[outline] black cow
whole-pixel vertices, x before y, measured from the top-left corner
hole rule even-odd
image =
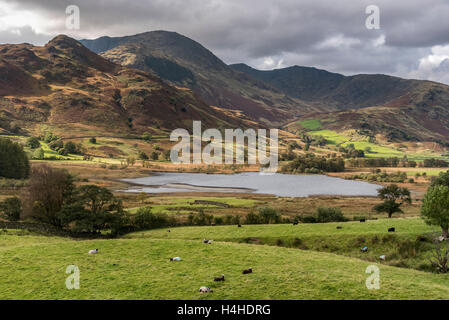
[[[391,228],[390,229],[389,227],[388,232],[395,232],[395,228],[393,227]]]
[[[366,222],[366,219],[360,219],[361,224],[362,223]]]

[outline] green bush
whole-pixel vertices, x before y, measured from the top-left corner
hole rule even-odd
[[[318,207],[316,213],[316,218],[317,222],[321,223],[332,222],[343,222],[348,221],[348,219],[344,217],[344,216],[340,208],[326,207]]]
[[[247,214],[245,218],[245,224],[259,224],[261,223],[260,216],[257,214],[253,212],[251,212]]]
[[[22,211],[22,206],[21,201],[20,199],[16,197],[11,197],[13,198],[8,198],[2,202],[0,202],[0,213],[1,213],[5,216],[7,220],[12,221],[18,221],[20,218]]]
[[[30,166],[28,157],[26,153],[21,145],[12,141],[8,139],[0,138],[0,177],[10,178],[15,179],[23,179],[29,177]]]
[[[40,143],[38,138],[35,137],[31,137],[27,139],[27,141],[26,145],[32,149],[36,149],[40,147]]]
[[[268,224],[272,224],[279,223],[280,219],[280,216],[276,210],[270,207],[261,207],[263,208],[259,208],[259,214],[261,222],[261,223]]]
[[[147,230],[165,227],[169,225],[169,221],[167,215],[163,214],[153,214],[151,211],[151,207],[143,207],[138,209],[138,210],[134,216],[134,224],[137,229],[142,230]]]

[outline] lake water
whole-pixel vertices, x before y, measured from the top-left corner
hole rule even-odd
[[[122,180],[134,184],[124,192],[131,192],[161,193],[174,192],[239,192],[265,194],[269,194],[286,197],[305,197],[313,195],[369,196],[375,196],[380,186],[364,182],[348,180],[320,175],[294,175],[284,174],[262,175],[257,172],[248,172],[250,173],[228,174],[177,173],[160,173],[148,177]]]

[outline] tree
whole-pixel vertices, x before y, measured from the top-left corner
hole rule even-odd
[[[74,154],[77,153],[77,147],[75,143],[71,141],[65,143],[64,148],[67,152],[68,153]]]
[[[442,235],[445,239],[449,238],[449,187],[444,185],[437,185],[429,187],[429,188],[423,200],[423,204],[421,210],[421,214],[426,223],[430,225],[439,225],[442,229]]]
[[[122,202],[116,198],[108,189],[94,185],[84,185],[75,190],[72,201],[65,203],[57,215],[63,226],[70,229],[75,232],[81,232],[98,233],[104,230],[110,229],[116,235],[126,220],[126,216],[123,207]]]
[[[375,206],[373,209],[380,213],[384,212],[387,213],[390,219],[394,213],[403,211],[399,208],[405,203],[412,203],[410,192],[407,188],[403,188],[399,187],[395,184],[393,184],[378,190],[378,197],[385,202]]]
[[[26,153],[21,145],[12,141],[8,139],[0,138],[0,177],[10,178],[15,179],[23,179],[28,178],[30,169],[29,159]]]
[[[436,186],[443,185],[449,187],[449,170],[446,172],[440,172],[439,176],[432,182],[431,187]]]
[[[12,221],[16,221],[20,219],[20,217],[22,210],[22,205],[20,199],[16,197],[11,197],[13,198],[8,198],[2,202],[0,202],[0,213],[4,214],[7,220]]]
[[[31,137],[27,139],[27,141],[26,145],[32,149],[36,149],[40,147],[40,143],[38,138],[35,137]]]
[[[72,198],[74,189],[73,178],[65,169],[54,169],[45,164],[37,165],[32,167],[24,204],[24,215],[31,217],[37,220],[57,226],[61,226],[61,222],[57,214],[65,203],[70,202]]]

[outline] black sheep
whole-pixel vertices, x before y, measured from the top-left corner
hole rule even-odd
[[[250,269],[243,270],[242,274],[243,273],[244,274],[248,274],[252,273],[252,268],[248,268]]]
[[[218,282],[226,280],[225,279],[225,277],[223,273],[220,277],[218,277],[214,278],[214,281]]]

